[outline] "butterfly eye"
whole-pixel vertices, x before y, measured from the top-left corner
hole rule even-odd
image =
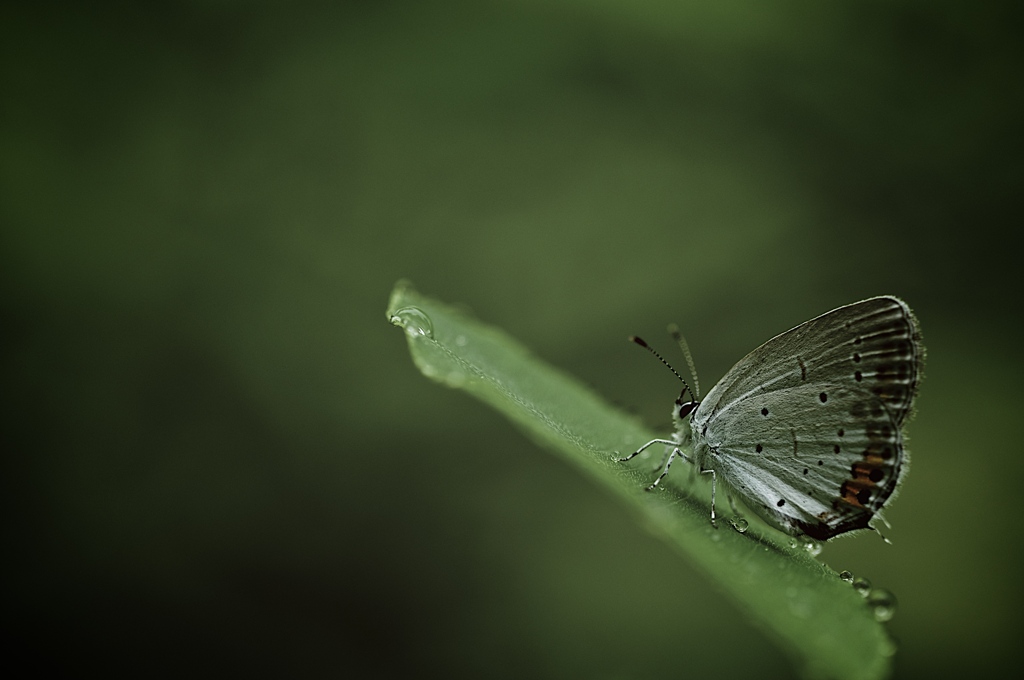
[[[698,402],[691,402],[693,401],[681,404],[678,412],[678,416],[681,420],[687,418],[690,414],[699,404]]]

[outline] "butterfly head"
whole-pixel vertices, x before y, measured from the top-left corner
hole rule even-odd
[[[676,421],[677,425],[683,422],[687,422],[692,412],[696,410],[700,403],[698,400],[699,395],[695,395],[684,378],[655,350],[648,345],[644,340],[636,336],[632,336],[628,339],[636,344],[646,349],[650,352],[664,364],[683,384],[683,388],[679,396],[674,402],[673,419]]]
[[[685,420],[689,418],[693,411],[695,411],[699,406],[701,402],[690,399],[688,400],[684,398],[688,390],[685,388],[675,402],[676,410],[675,415],[678,420]]]

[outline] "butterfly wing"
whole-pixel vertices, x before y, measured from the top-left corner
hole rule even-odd
[[[767,520],[790,534],[804,534],[823,540],[850,530],[863,528],[896,490],[905,458],[901,432],[883,401],[867,390],[827,384],[805,384],[747,397],[709,423],[698,444],[705,467],[713,467],[747,504]]]
[[[810,383],[841,385],[870,391],[885,405],[897,425],[901,427],[909,413],[917,390],[923,358],[919,327],[908,306],[896,297],[882,296],[841,307],[802,324],[766,342],[737,363],[703,400],[700,410],[705,420],[713,418],[754,394],[775,391]]]
[[[918,324],[906,303],[885,295],[838,308],[771,339],[738,362],[702,401],[692,418],[697,463],[714,469],[760,514],[787,531],[824,539],[865,526],[894,492],[905,464],[901,428],[910,412],[919,381],[923,352]]]

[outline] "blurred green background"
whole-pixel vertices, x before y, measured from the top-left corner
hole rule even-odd
[[[5,6],[0,12],[0,182],[6,615],[10,640],[37,668],[316,676],[583,677],[789,676],[797,671],[772,640],[604,492],[483,405],[422,378],[383,312],[394,281],[407,276],[425,293],[466,305],[625,409],[667,432],[675,378],[624,338],[636,332],[673,355],[665,325],[676,321],[688,335],[705,391],[741,356],[776,333],[842,304],[885,292],[903,297],[919,315],[929,355],[916,418],[909,426],[913,467],[890,513],[892,547],[869,535],[829,543],[821,558],[895,592],[901,605],[889,628],[899,643],[896,677],[950,677],[1020,668],[1021,550],[1013,542],[1024,461],[1014,423],[1021,413],[1020,192],[1022,176],[1020,10],[1014,5],[924,2],[681,2],[673,0],[529,0],[470,2],[157,3]]]

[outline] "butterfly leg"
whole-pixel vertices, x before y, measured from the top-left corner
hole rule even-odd
[[[711,474],[712,476],[711,512],[711,524],[717,528],[715,508],[716,496],[717,476],[714,469],[701,470],[701,474]]]
[[[671,446],[676,446],[678,442],[671,440],[656,439],[648,442],[631,454],[623,458],[615,458],[615,462],[625,462],[630,460],[638,455],[651,446],[657,444],[661,444]]]
[[[663,470],[667,464],[668,459],[672,454],[671,450],[666,449],[666,451],[661,460],[658,464],[653,470]]]
[[[662,480],[667,474],[674,459],[678,456],[682,458],[688,462],[692,462],[690,458],[684,454],[676,445],[669,455],[662,472],[652,485],[646,488],[647,491],[651,491],[655,489]]]

